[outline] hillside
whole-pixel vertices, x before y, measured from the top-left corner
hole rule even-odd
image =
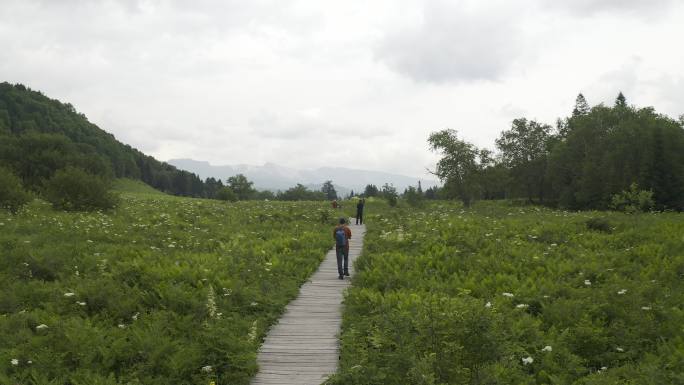
[[[107,177],[128,178],[140,180],[159,190],[177,195],[192,196],[203,196],[204,184],[196,175],[159,161],[119,141],[112,135],[90,122],[70,104],[51,99],[39,92],[30,89],[20,84],[14,85],[5,82],[0,84],[0,165],[10,168],[20,177],[28,188],[37,190],[59,169],[68,166],[76,166],[95,174]]]

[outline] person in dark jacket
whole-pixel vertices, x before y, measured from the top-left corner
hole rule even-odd
[[[336,254],[339,279],[344,279],[344,276],[349,276],[348,264],[349,256],[349,241],[352,236],[351,230],[345,225],[346,221],[344,218],[340,218],[339,223],[333,230],[333,237],[336,243]]]
[[[356,225],[363,224],[363,212],[365,203],[365,199],[361,198],[357,204],[356,224]]]

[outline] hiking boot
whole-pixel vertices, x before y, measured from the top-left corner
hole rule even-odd
[[[339,278],[341,280],[345,279],[344,278],[344,276],[343,275],[339,275],[338,279]]]
[[[350,276],[349,272],[347,271],[345,271],[344,274],[344,276]]]

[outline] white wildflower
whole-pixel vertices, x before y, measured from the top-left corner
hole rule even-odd
[[[620,352],[624,352],[624,349],[620,347],[616,347],[616,349],[615,347],[616,351]]]
[[[49,327],[45,324],[41,324],[35,327],[37,328],[35,329],[39,330],[48,328]]]
[[[124,324],[118,324],[118,326],[121,330],[122,329],[126,328],[126,325]]]
[[[78,301],[75,303],[81,306],[85,306],[86,304],[86,302],[78,302]]]
[[[139,316],[139,314],[141,313],[137,312],[131,317],[133,320],[137,320]]]
[[[170,248],[174,248],[177,247],[173,244],[170,244],[166,247]]]
[[[549,345],[548,345],[543,348],[542,347],[542,352],[550,352],[552,351],[552,347]]]
[[[620,295],[624,295],[627,291],[627,289],[622,289],[618,291],[617,294]]]
[[[492,306],[491,302],[487,302],[485,305],[486,308],[491,308]]]
[[[251,301],[250,306],[254,306],[253,307],[258,305],[258,303],[256,302],[252,302]]]
[[[218,318],[217,315],[217,308],[215,300],[215,293],[212,285],[209,285],[209,289],[207,297],[207,301],[206,306],[208,311],[209,317],[210,318],[214,319]]]
[[[640,308],[643,310],[648,311],[652,309],[650,306],[644,306]]]
[[[588,286],[592,286],[590,285],[592,284],[590,280],[584,280],[584,284]]]
[[[525,365],[531,364],[535,361],[534,360],[531,356],[527,356],[529,357],[522,358],[522,363]]]
[[[254,320],[250,328],[249,334],[248,335],[249,341],[253,341],[256,339],[257,335],[257,320]]]
[[[515,307],[520,309],[529,307],[529,305],[527,304],[520,303],[522,304],[515,305],[517,306]]]
[[[71,297],[75,295],[76,294],[72,292],[71,292],[64,293],[64,296],[67,297]]]
[[[93,243],[93,241],[89,239],[85,242],[89,243]]]
[[[514,294],[506,292],[505,291],[502,295],[506,297],[512,298],[513,296],[514,298]]]
[[[12,365],[16,366],[19,365],[19,360],[15,358],[10,361]]]
[[[208,365],[203,367],[202,366],[201,371],[207,373],[211,373],[213,369],[212,366]]]

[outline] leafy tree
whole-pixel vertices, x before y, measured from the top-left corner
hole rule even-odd
[[[502,132],[500,137],[496,140],[496,146],[501,152],[503,163],[510,171],[513,181],[523,188],[530,203],[535,196],[543,203],[546,180],[545,182],[545,174],[551,126],[522,118],[513,120],[511,129]]]
[[[305,186],[301,184],[297,184],[297,185],[283,192],[279,192],[276,199],[290,201],[315,200],[326,200],[327,198],[323,192],[319,191],[311,191]]]
[[[337,193],[331,180],[325,181],[322,187],[321,190],[325,195],[328,200],[334,200],[338,198]]]
[[[410,206],[414,207],[418,207],[422,205],[423,201],[423,193],[417,188],[412,186],[408,186],[403,193],[403,197]]]
[[[24,189],[20,179],[10,171],[4,167],[0,167],[0,208],[5,208],[14,213],[22,206],[30,200],[30,196]]]
[[[471,202],[477,197],[480,191],[480,181],[483,168],[480,162],[480,157],[488,154],[482,152],[472,144],[458,138],[456,130],[448,129],[432,133],[428,140],[431,149],[442,154],[442,158],[438,161],[436,169],[432,173],[445,183],[445,189],[460,199],[466,207],[470,206]]]
[[[238,174],[228,178],[226,183],[237,196],[239,200],[249,200],[256,191],[253,187],[253,182],[249,181],[243,174]]]
[[[216,199],[226,201],[234,202],[238,200],[238,196],[230,187],[226,186],[225,186],[221,188],[220,188],[217,193],[216,195]]]
[[[388,204],[392,207],[395,207],[397,204],[398,195],[395,187],[389,184],[385,183],[382,187],[382,197],[387,200]]]
[[[52,204],[54,208],[61,209],[68,211],[82,211],[105,210],[113,208],[118,204],[118,197],[114,193],[110,191],[110,182],[107,180],[97,175],[91,174],[81,169],[72,167],[68,167],[57,171],[53,177],[47,182],[45,190],[45,197]]]
[[[372,184],[367,184],[364,190],[363,196],[366,197],[374,197],[378,195],[379,191],[379,190],[376,186]]]

